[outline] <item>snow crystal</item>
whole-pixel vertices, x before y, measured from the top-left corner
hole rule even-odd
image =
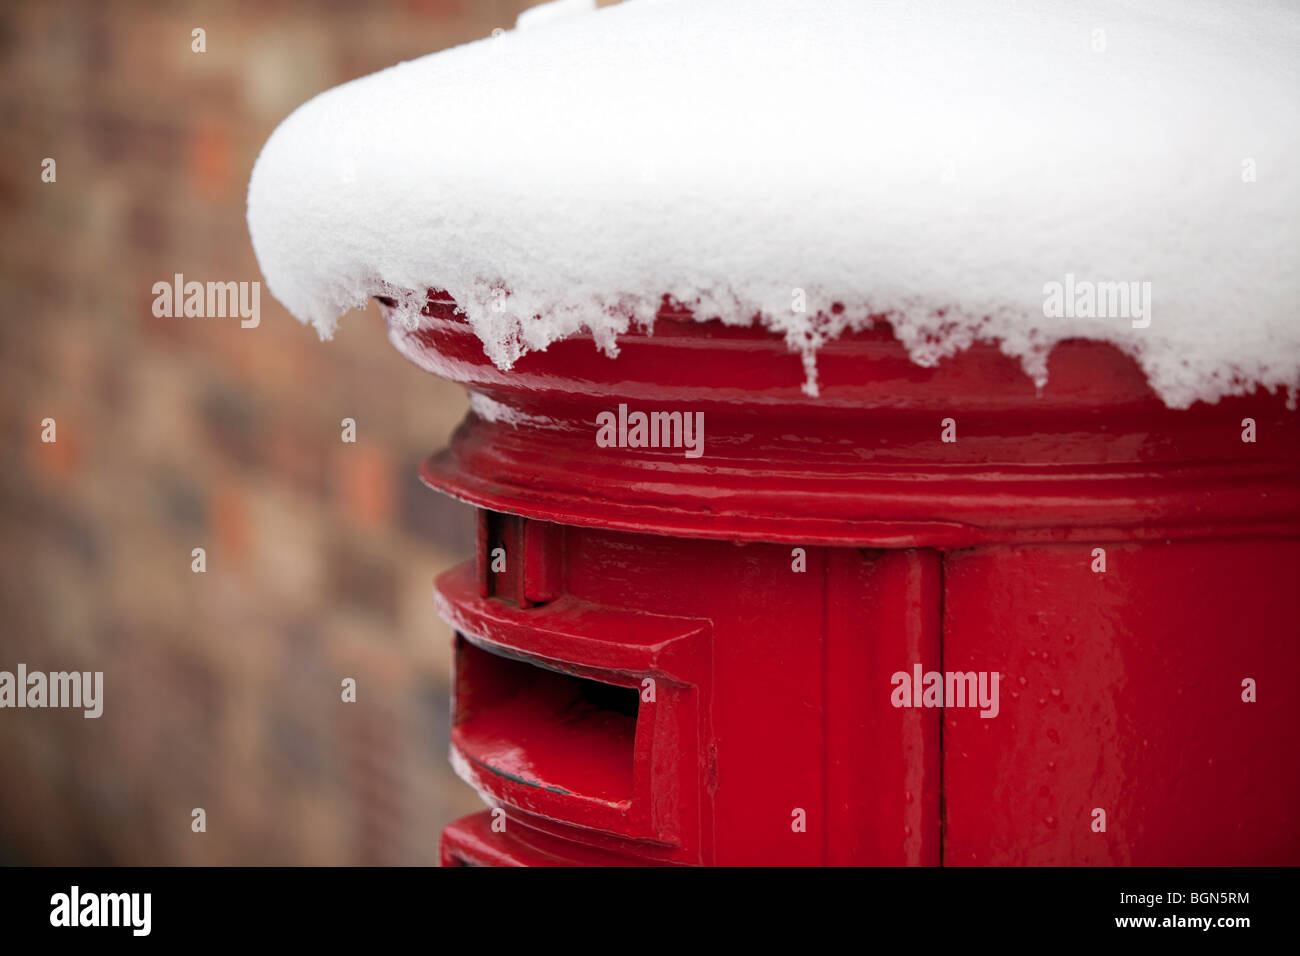
[[[634,0],[598,10],[566,0],[493,37],[404,63],[328,91],[299,108],[271,135],[252,173],[248,225],[269,290],[296,316],[329,337],[340,315],[377,294],[417,303],[427,288],[450,293],[498,366],[584,330],[613,355],[618,334],[652,322],[665,294],[703,320],[760,321],[804,354],[815,394],[815,349],[826,339],[884,313],[915,361],[930,365],[978,340],[996,341],[1041,383],[1052,343],[1078,335],[1109,340],[1136,358],[1169,405],[1300,384],[1300,225],[1300,9],[1293,4],[1171,0],[970,0]]]

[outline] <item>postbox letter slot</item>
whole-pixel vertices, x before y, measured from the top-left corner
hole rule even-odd
[[[479,647],[462,637],[457,638],[457,704],[454,733],[458,747],[477,767],[504,780],[553,793],[579,795],[612,804],[632,799],[634,750],[639,701],[639,691],[554,670]]]

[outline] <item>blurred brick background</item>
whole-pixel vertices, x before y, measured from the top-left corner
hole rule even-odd
[[[153,318],[151,286],[179,272],[194,281],[261,281],[245,225],[245,188],[256,154],[278,121],[322,89],[397,62],[509,28],[528,0],[148,2],[8,0],[0,7],[0,204],[4,219],[0,267],[0,412],[5,454],[0,484],[0,669],[104,671],[104,715],[96,721],[67,710],[0,710],[0,862],[84,864],[433,864],[442,825],[482,806],[446,767],[449,635],[431,605],[431,578],[472,553],[472,510],[424,489],[414,475],[420,459],[443,444],[467,406],[461,391],[409,366],[387,343],[376,307],[345,318],[335,341],[323,345],[262,290],[260,328],[240,329],[237,319]],[[340,701],[340,682],[351,675],[359,684],[356,704]],[[357,420],[357,444],[339,440],[345,416]],[[207,549],[207,573],[190,571],[194,547]],[[207,833],[190,832],[194,807],[207,810]],[[57,421],[57,444],[39,441],[46,416]],[[40,181],[45,156],[57,161],[57,183]],[[193,28],[206,29],[206,53],[191,52]]]

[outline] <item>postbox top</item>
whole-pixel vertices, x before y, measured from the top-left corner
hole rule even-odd
[[[805,355],[811,393],[816,391],[815,351],[828,338],[886,316],[914,360],[930,365],[981,339],[996,341],[1040,380],[1055,342],[1081,336],[1111,341],[1136,358],[1163,399],[1175,407],[1254,389],[1300,386],[1300,83],[1300,9],[1290,3],[1164,0],[1099,2],[980,0],[959,4],[914,0],[636,0],[594,11],[589,0],[566,0],[486,39],[404,63],[330,90],[300,107],[271,135],[253,171],[248,198],[249,231],[269,289],[293,314],[329,337],[340,314],[378,294],[415,322],[429,288],[448,292],[500,367],[559,339],[587,331],[612,354],[619,334],[654,320],[668,299],[699,320],[765,324]]]

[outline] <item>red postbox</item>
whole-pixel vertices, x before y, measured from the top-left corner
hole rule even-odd
[[[1300,423],[1283,396],[1260,393],[1172,411],[1154,396],[1137,366],[1108,344],[1076,340],[1056,346],[1043,390],[993,345],[979,345],[930,369],[913,364],[885,325],[829,343],[818,354],[820,397],[804,395],[802,362],[772,333],[662,313],[653,334],[627,334],[613,360],[584,340],[565,340],[499,371],[447,298],[432,294],[418,330],[390,323],[392,342],[416,364],[470,388],[474,408],[447,448],[423,466],[425,482],[479,509],[479,556],[436,582],[438,610],[456,630],[452,762],[490,807],[444,830],[443,863],[472,865],[765,864],[1300,864],[1297,667],[1300,663]],[[673,439],[642,447],[603,447],[599,423],[636,412],[703,416],[703,453],[695,458]],[[996,706],[942,696],[935,706],[897,675],[998,675]]]

